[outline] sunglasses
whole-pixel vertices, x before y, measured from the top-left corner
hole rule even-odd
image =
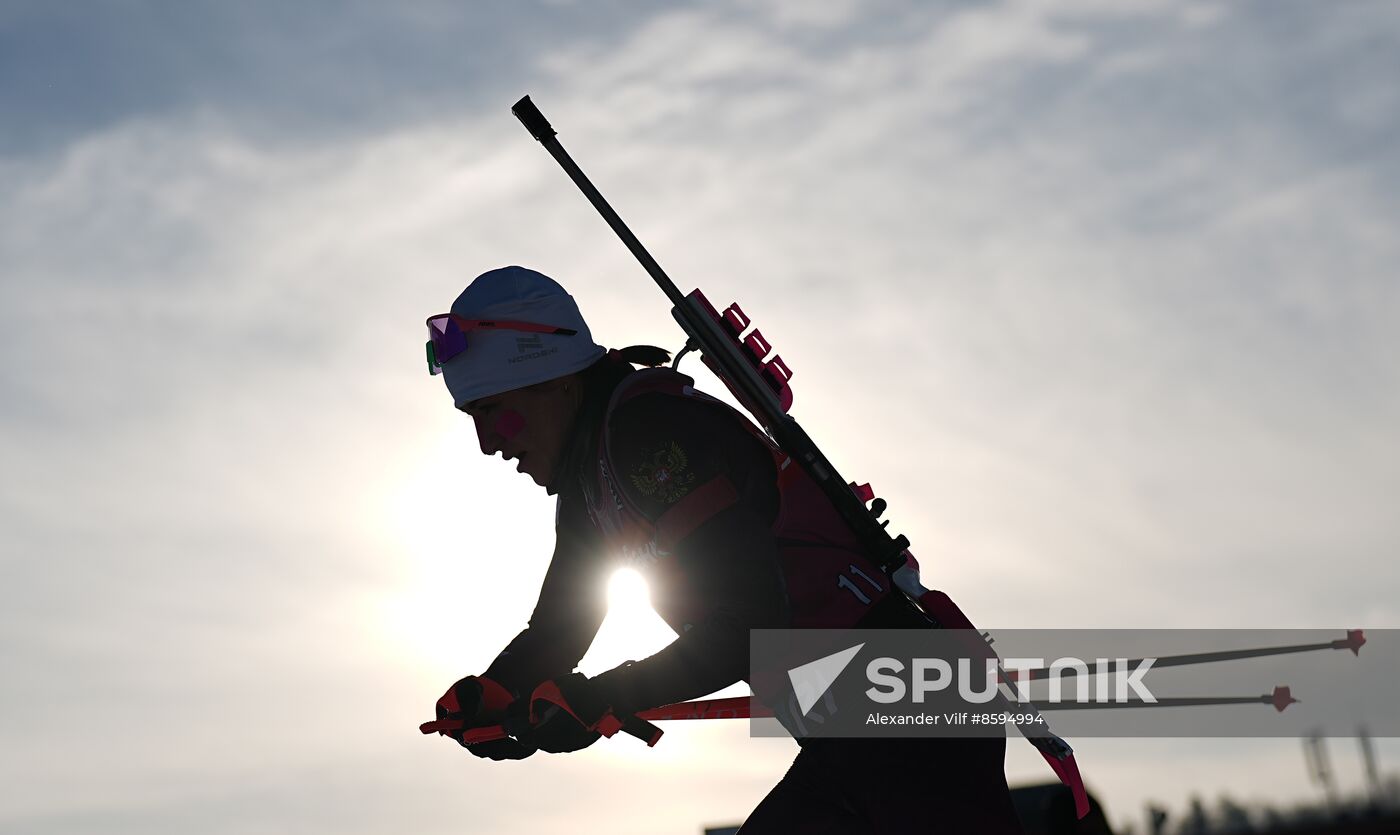
[[[479,320],[467,319],[452,313],[430,316],[426,321],[430,337],[426,347],[428,367],[431,375],[441,374],[441,365],[462,353],[468,346],[468,332],[475,330],[492,329],[572,336],[578,332],[572,329],[512,320]]]

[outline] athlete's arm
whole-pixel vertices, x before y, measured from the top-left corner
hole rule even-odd
[[[484,675],[499,682],[518,696],[527,695],[541,681],[568,674],[590,646],[606,614],[607,558],[600,539],[588,519],[585,504],[577,496],[561,495],[554,553],[542,585],[538,601],[526,628],[513,639],[488,668]]]
[[[703,614],[663,650],[639,662],[598,675],[593,681],[613,697],[615,711],[630,712],[707,695],[744,678],[748,673],[749,629],[783,627],[789,619],[777,547],[771,528],[778,502],[774,462],[767,448],[742,425],[735,414],[716,404],[659,394],[642,395],[620,407],[611,422],[612,451],[621,488],[654,524],[680,570],[678,588],[652,587],[653,600],[659,610],[668,607],[667,595],[681,595],[699,604]]]

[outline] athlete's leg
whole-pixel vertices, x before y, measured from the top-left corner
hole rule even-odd
[[[773,833],[831,833],[837,835],[860,833],[950,833],[956,835],[1022,835],[1023,830],[1016,815],[1004,777],[1004,739],[964,740],[928,739],[831,739],[809,740],[786,776],[769,794],[740,829],[741,835],[769,835]]]
[[[873,835],[874,831],[862,818],[841,786],[831,780],[834,774],[805,749],[799,754],[784,777],[768,794],[746,820],[739,831],[740,835],[790,835],[794,833],[817,835]]]
[[[857,743],[885,743],[869,746],[851,758],[868,761],[861,773],[868,775],[865,813],[872,824],[873,831],[881,833],[975,833],[979,835],[1022,835],[1023,831],[1005,782],[1004,767],[1005,738],[989,739],[948,739],[848,740]]]

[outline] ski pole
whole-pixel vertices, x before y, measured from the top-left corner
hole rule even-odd
[[[1272,705],[1279,713],[1292,704],[1299,703],[1288,686],[1278,686],[1271,693],[1255,696],[1215,697],[1162,697],[1150,702],[1138,700],[1119,702],[1028,702],[1041,710],[1056,711],[1144,708],[1190,707],[1261,703]],[[730,697],[677,703],[637,712],[634,716],[645,721],[736,719],[772,717],[772,711],[748,697]],[[469,745],[505,739],[509,735],[502,725],[488,725],[465,729],[462,740]],[[420,731],[424,734],[461,730],[464,724],[462,720],[438,720],[421,724]]]
[[[1274,647],[1255,648],[1166,656],[1151,659],[1153,669],[1202,664],[1322,650],[1349,650],[1359,656],[1359,650],[1366,642],[1363,629],[1354,629],[1346,632],[1347,637],[1326,642]],[[1110,674],[1137,667],[1148,659],[1140,658],[1129,660],[1115,659],[1109,664],[1089,670],[1089,675]],[[1043,680],[1051,677],[1052,668],[1036,668],[1007,674],[1009,678],[1016,680]],[[1059,677],[1079,676],[1077,669],[1069,666],[1053,670]]]
[[[1257,696],[1233,697],[1162,697],[1150,702],[1139,700],[1103,703],[1070,701],[1036,703],[1040,709],[1053,711],[1105,709],[1212,706],[1218,705],[1262,703],[1272,705],[1278,712],[1282,712],[1291,704],[1299,703],[1298,699],[1292,697],[1290,688],[1286,686],[1278,686],[1270,693]]]

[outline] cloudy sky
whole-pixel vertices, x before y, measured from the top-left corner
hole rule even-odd
[[[508,109],[530,92],[580,162],[681,286],[743,304],[795,370],[796,416],[848,476],[875,483],[934,585],[950,592],[982,627],[1400,627],[1400,435],[1400,8],[1385,2],[720,0],[702,4],[596,2],[6,3],[0,21],[0,829],[29,833],[698,832],[702,824],[740,820],[780,776],[796,748],[729,723],[674,728],[654,750],[617,739],[577,754],[493,765],[415,731],[447,684],[484,666],[525,621],[551,548],[552,501],[505,463],[476,455],[471,427],[422,365],[423,317],[443,310],[477,272],[514,262],[549,272],[572,291],[604,344],[679,344],[663,297]],[[1116,822],[1140,821],[1145,801],[1181,807],[1192,794],[1281,802],[1312,798],[1297,741],[1080,741],[1081,767]],[[594,673],[666,643],[632,583],[618,585],[617,607],[583,669]],[[1028,745],[1011,743],[1007,770],[1017,784],[1051,779]],[[1333,743],[1343,785],[1360,787],[1350,740]],[[1385,740],[1381,763],[1400,770],[1400,746]],[[1240,668],[1245,694],[1272,688]]]

